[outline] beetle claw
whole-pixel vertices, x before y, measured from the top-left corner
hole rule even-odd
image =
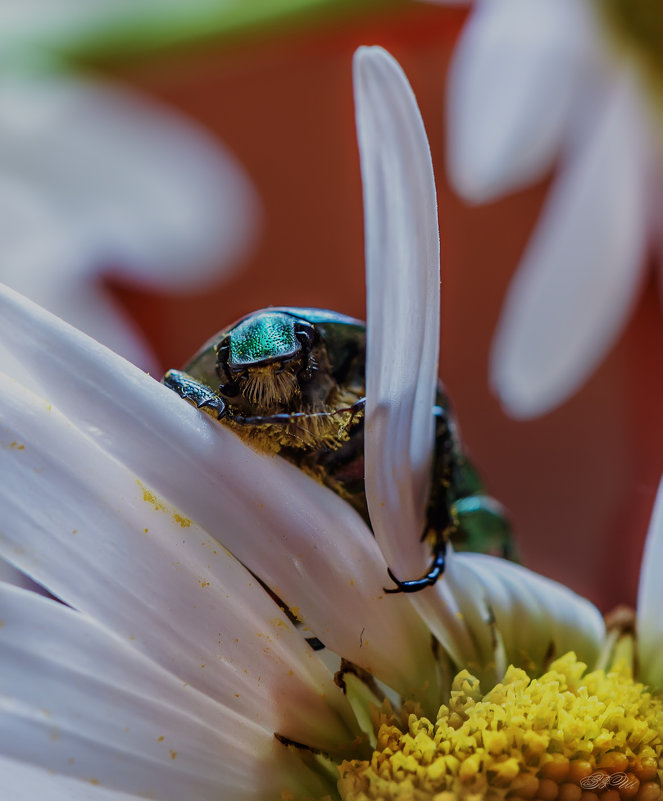
[[[226,403],[220,398],[214,396],[203,399],[196,404],[199,409],[206,407],[213,409],[216,413],[217,420],[221,420],[226,414]]]

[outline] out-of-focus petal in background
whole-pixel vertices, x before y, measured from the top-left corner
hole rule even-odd
[[[66,57],[71,48],[89,46],[117,28],[117,48],[121,45],[120,31],[134,32],[136,44],[145,50],[144,17],[158,18],[163,26],[172,14],[181,19],[197,18],[210,3],[192,2],[188,16],[171,4],[57,2],[3,3],[0,7],[0,58],[4,64],[0,87],[0,232],[3,243],[0,278],[147,369],[158,370],[158,363],[133,322],[100,283],[101,276],[112,274],[148,288],[177,292],[200,288],[235,269],[257,239],[259,211],[257,197],[248,175],[227,147],[184,113],[126,85],[103,76],[103,72]]]
[[[648,285],[620,340],[581,390],[555,411],[537,420],[516,422],[505,415],[489,387],[488,358],[504,295],[542,208],[555,168],[537,184],[489,204],[470,208],[451,190],[445,172],[444,91],[451,54],[468,15],[465,8],[408,2],[256,2],[252,4],[196,2],[187,21],[176,17],[187,4],[164,3],[164,17],[151,29],[146,14],[89,22],[73,2],[60,4],[63,15],[49,33],[59,69],[38,72],[61,87],[63,68],[78,97],[106,97],[162,122],[149,123],[125,174],[112,147],[131,138],[108,136],[101,109],[92,128],[110,150],[108,160],[95,150],[84,151],[80,137],[69,149],[65,122],[75,131],[75,119],[64,119],[54,151],[15,137],[14,171],[0,167],[14,193],[2,223],[19,254],[47,249],[52,270],[68,266],[46,282],[73,300],[71,312],[85,315],[85,293],[107,292],[103,303],[129,317],[162,368],[180,366],[209,335],[246,312],[271,304],[322,306],[363,318],[365,311],[361,192],[352,103],[351,58],[356,46],[381,44],[400,61],[416,93],[430,140],[437,180],[442,244],[442,317],[441,372],[454,403],[464,437],[490,491],[510,509],[525,564],[584,593],[606,610],[619,601],[634,603],[642,545],[662,465],[663,423],[659,410],[663,392],[661,315],[653,282]],[[238,208],[208,197],[215,173],[164,146],[158,142],[175,114],[175,128],[188,131],[204,152],[222,159],[233,153],[235,174],[246,176],[247,207],[261,209],[260,222],[230,224],[242,243],[213,257],[194,237],[175,243],[179,223],[189,220],[189,233],[199,224],[213,241]],[[206,286],[179,284],[179,265],[205,264]],[[15,29],[31,47],[46,39],[15,10]],[[67,230],[83,231],[83,225],[95,235],[69,255]],[[34,217],[43,236],[18,234]],[[49,180],[39,184],[29,151]],[[262,9],[249,20],[239,6]],[[13,60],[25,80],[25,58]],[[77,163],[76,152],[86,152],[87,164]]]

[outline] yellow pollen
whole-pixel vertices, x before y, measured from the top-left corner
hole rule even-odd
[[[399,716],[386,706],[376,715],[377,745],[370,760],[345,761],[340,765],[338,786],[342,801],[495,801],[499,799],[555,801],[656,801],[662,798],[663,758],[663,699],[632,679],[631,671],[622,662],[607,673],[601,670],[586,673],[586,666],[572,652],[553,662],[547,673],[531,679],[524,670],[510,666],[501,682],[484,695],[477,679],[464,669],[454,677],[448,704],[441,706],[435,723],[407,712]]]

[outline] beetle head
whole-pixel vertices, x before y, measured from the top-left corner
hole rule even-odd
[[[270,413],[288,404],[301,390],[301,383],[310,379],[312,368],[311,349],[315,336],[315,328],[304,320],[282,312],[263,311],[249,316],[232,329],[217,345],[217,372],[222,382],[220,393],[231,399],[243,400],[254,413]]]

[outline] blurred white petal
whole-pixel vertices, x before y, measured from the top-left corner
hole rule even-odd
[[[0,700],[0,731],[4,757],[30,763],[62,775],[83,779],[102,787],[168,801],[179,801],[183,798],[215,801],[222,786],[228,798],[253,799],[269,788],[269,774],[278,764],[279,749],[285,753],[271,732],[220,705],[134,651],[129,642],[120,640],[93,620],[57,603],[0,583],[0,606],[4,615],[0,641],[3,669],[3,696]]]
[[[663,688],[663,581],[660,576],[663,569],[663,479],[659,485],[655,504],[652,514],[642,559],[637,606],[637,639],[640,674],[644,682]]]
[[[255,229],[255,199],[247,178],[235,159],[217,142],[186,118],[126,89],[106,83],[68,76],[27,76],[5,75],[0,83],[0,172],[35,186],[44,201],[64,220],[74,246],[84,250],[86,258],[70,268],[96,273],[112,268],[142,282],[162,288],[192,287],[233,267],[249,246]]]
[[[463,197],[474,202],[484,202],[532,181],[549,168],[561,145],[571,105],[579,89],[575,78],[582,61],[590,58],[587,32],[591,23],[585,3],[571,0],[489,0],[477,3],[464,29],[453,57],[447,96],[447,163],[452,184]]]
[[[248,449],[233,433],[185,403],[179,397],[110,351],[5,287],[0,292],[0,335],[39,381],[47,398],[158,494],[206,529],[297,611],[314,634],[337,653],[366,668],[403,693],[428,681],[432,690],[435,671],[427,628],[401,599],[385,597],[382,588],[387,580],[385,558],[362,520],[347,503],[285,461]],[[280,503],[280,499],[297,498],[297,503]]]
[[[414,95],[398,63],[381,48],[360,48],[355,56],[354,69],[356,113],[364,196],[368,307],[365,451],[366,492],[373,530],[391,568],[398,574],[418,576],[426,570],[430,555],[420,541],[429,488],[434,429],[433,407],[436,393],[439,332],[439,238],[435,186],[429,146]]]
[[[92,245],[83,231],[71,229],[77,226],[54,205],[49,205],[49,198],[36,184],[19,177],[0,176],[0,239],[3,243],[3,251],[0,257],[0,275],[2,281],[105,344],[132,362],[146,369],[156,370],[156,361],[139,333],[138,328],[97,279],[85,276],[86,271],[103,266],[95,263]]]
[[[6,74],[0,81],[0,235],[3,242],[0,279],[146,369],[155,371],[157,363],[137,328],[101,284],[101,275],[113,273],[158,290],[194,289],[233,270],[252,244],[257,226],[257,205],[251,185],[240,166],[224,147],[180,115],[117,86],[70,76],[20,76]]]
[[[572,394],[599,362],[620,332],[637,299],[642,282],[647,220],[647,172],[646,148],[629,76],[625,76],[613,89],[599,115],[569,158],[551,192],[538,226],[509,289],[493,346],[491,370],[492,383],[508,413],[520,419],[544,414]]]

